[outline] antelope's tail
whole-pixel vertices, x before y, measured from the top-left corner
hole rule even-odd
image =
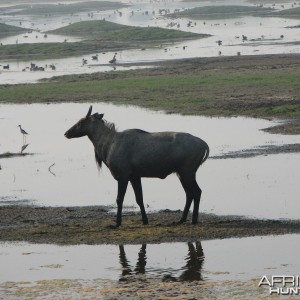
[[[204,142],[205,144],[204,154],[201,160],[200,166],[201,165],[208,159],[210,150],[208,144]]]

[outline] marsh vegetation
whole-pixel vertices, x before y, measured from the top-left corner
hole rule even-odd
[[[28,30],[20,27],[5,24],[1,23],[0,24],[0,38],[5,38],[3,37],[11,36],[22,33],[27,31]]]
[[[275,16],[287,18],[291,18],[300,19],[300,7],[295,7],[297,8],[293,8],[277,11],[272,13],[272,16]]]
[[[144,42],[155,42],[166,43],[178,40],[201,38],[209,36],[210,35],[200,34],[171,29],[166,29],[158,27],[144,27],[128,26],[101,20],[95,21],[85,21],[76,23],[51,31],[49,33],[68,35],[72,35],[84,37],[85,39],[92,40],[106,41],[108,42],[115,43],[116,41],[129,43],[137,41]]]
[[[89,54],[95,52],[117,51],[127,49],[161,46],[163,44],[181,41],[191,39],[198,39],[210,36],[211,35],[193,33],[170,29],[166,29],[157,27],[138,27],[121,25],[107,21],[100,20],[96,21],[84,21],[69,25],[49,32],[55,34],[80,36],[84,39],[79,42],[51,43],[31,43],[19,45],[15,44],[0,46],[0,59],[12,59],[21,58],[25,60],[52,58],[51,59]]]
[[[299,19],[300,17],[300,7],[295,7],[287,9],[283,9],[279,10],[273,8],[260,6],[249,6],[229,5],[224,6],[210,6],[198,7],[170,14],[169,15],[170,17],[179,18],[189,18],[202,20],[219,19],[228,19],[247,16],[262,17],[275,17],[273,16],[282,17],[294,18]]]
[[[110,102],[116,104],[137,105],[148,109],[163,110],[169,113],[175,113],[214,116],[229,116],[240,115],[267,118],[271,117],[286,118],[300,118],[299,87],[299,55],[289,56],[268,56],[212,58],[193,59],[161,63],[161,68],[116,72],[75,75],[54,77],[46,82],[35,84],[8,86],[0,86],[0,102],[27,103],[47,102],[51,103],[58,102]],[[274,69],[274,64],[278,65]]]
[[[229,5],[224,6],[210,6],[198,7],[174,13],[169,15],[169,16],[177,18],[182,17],[205,20],[214,19],[218,19],[233,18],[247,16],[265,16],[270,14],[273,10],[272,8],[268,8],[256,6],[249,6]]]
[[[93,182],[85,175],[90,173],[89,159],[76,159],[60,141],[63,137],[61,128],[76,115],[76,103],[94,102],[143,107],[148,109],[187,115],[224,116],[247,116],[271,119],[278,118],[290,121],[268,130],[275,133],[300,134],[300,108],[299,71],[300,57],[295,48],[287,48],[284,55],[256,55],[258,51],[270,54],[275,42],[264,52],[260,39],[264,32],[257,31],[254,37],[256,44],[247,43],[235,42],[236,48],[229,45],[230,39],[236,39],[235,34],[228,35],[230,22],[237,35],[250,33],[248,24],[239,32],[232,19],[217,36],[205,40],[205,45],[212,53],[210,59],[197,52],[204,44],[198,43],[195,52],[198,58],[155,62],[148,60],[147,66],[153,68],[127,71],[112,71],[99,73],[62,76],[58,76],[32,84],[0,84],[0,103],[70,103],[68,109],[62,105],[41,105],[37,110],[35,105],[3,105],[3,124],[13,124],[17,118],[31,134],[37,156],[13,152],[7,152],[0,155],[4,182],[1,201],[1,241],[26,241],[34,243],[80,244],[131,243],[154,243],[187,241],[252,236],[275,235],[300,232],[299,220],[286,220],[293,217],[297,219],[297,157],[300,143],[288,143],[286,137],[265,134],[257,127],[256,131],[268,136],[262,157],[247,159],[257,150],[245,151],[245,147],[241,150],[246,158],[236,160],[229,156],[209,161],[211,169],[207,173],[214,189],[217,182],[219,187],[226,185],[230,192],[211,197],[206,210],[201,207],[201,211],[214,213],[231,214],[235,210],[224,211],[224,207],[245,207],[243,215],[249,214],[245,200],[246,194],[252,191],[255,195],[248,203],[267,218],[270,207],[279,206],[281,219],[258,219],[202,213],[199,225],[184,224],[179,226],[175,223],[183,212],[168,209],[153,212],[153,202],[149,201],[150,205],[149,226],[139,226],[141,215],[131,211],[135,207],[129,206],[121,230],[110,230],[115,220],[113,206],[95,206],[109,200],[110,193],[96,193],[96,202],[86,203],[97,188],[106,181],[97,181],[91,189],[82,189],[83,195],[77,193],[72,176],[77,173],[79,180],[85,179],[86,184]],[[12,65],[21,61],[67,57],[89,54],[89,61],[94,53],[126,49],[156,47],[164,54],[164,44],[209,36],[153,27],[131,27],[105,21],[97,20],[73,24],[50,32],[50,28],[43,27],[49,36],[56,34],[82,37],[80,42],[50,42],[32,44],[4,45],[0,47],[0,60],[10,59],[11,70],[1,70],[1,75],[17,74]],[[4,294],[13,297],[41,295],[55,299],[79,291],[83,296],[112,298],[145,297],[156,299],[158,286],[162,297],[199,298],[254,298],[263,298],[266,294],[258,294],[257,280],[216,282],[210,280],[198,281],[184,283],[176,281],[170,276],[162,281],[137,274],[128,276],[100,291],[99,283],[102,279],[95,279],[93,286],[81,281],[63,280],[29,282],[30,278],[18,283],[8,282],[1,285]],[[57,5],[48,5],[52,0],[32,1],[38,4],[28,7],[23,0],[14,0],[22,5],[16,15],[36,20],[57,15],[57,25],[65,16],[79,13],[124,7],[123,3],[99,1]],[[222,6],[183,11],[178,17],[207,19],[206,32],[215,34],[214,18],[234,18],[244,16],[277,16],[299,18],[299,10],[295,9],[277,11],[260,7],[226,7]],[[244,138],[260,143],[260,139],[244,132],[248,123],[246,118],[236,125],[228,127],[219,124],[210,139],[219,141],[213,148],[226,152],[229,135],[240,143],[232,131],[234,126]],[[292,34],[283,41],[280,36],[286,28],[265,26],[276,31],[271,37],[280,47],[277,53],[290,43],[297,44]],[[200,118],[176,116],[182,118],[183,122],[207,133],[211,126],[199,125]],[[3,24],[0,30],[6,36],[23,33],[26,29],[10,27]],[[112,120],[117,120],[120,115],[126,119],[126,127],[129,119],[136,120],[123,106],[121,115],[111,110]],[[37,264],[41,270],[46,267],[54,271],[73,262],[68,259],[62,264]],[[8,125],[3,127],[5,144],[19,131],[7,132]],[[283,259],[275,264],[277,271],[280,263],[291,273],[293,265]],[[76,193],[85,207],[74,206]],[[34,254],[21,250],[18,255],[35,258]],[[289,242],[283,242],[277,250],[284,253]],[[24,114],[31,121],[33,130],[26,126]],[[225,274],[228,270],[221,265],[217,275]],[[193,21],[193,31],[202,32],[203,24],[197,28]],[[57,177],[51,170],[55,160],[57,169]],[[226,144],[216,137],[216,133],[226,138]],[[170,208],[174,209],[176,197],[172,196]],[[168,126],[178,126],[177,121],[169,120]],[[32,206],[36,197],[43,206]],[[277,203],[274,199],[282,194],[286,196]],[[223,40],[222,48],[215,43],[219,39]],[[226,176],[215,177],[223,169]],[[197,126],[191,125],[191,119],[197,119]],[[184,18],[180,29],[187,29]],[[262,209],[265,198],[269,209]],[[87,256],[93,263],[98,256]],[[247,48],[255,48],[255,53],[247,52]],[[81,63],[81,57],[74,57],[75,62]],[[279,159],[272,154],[284,153]],[[68,194],[61,189],[63,181]],[[29,273],[36,273],[37,269],[30,268]],[[209,187],[205,186],[205,193],[210,194]],[[159,20],[158,24],[162,27],[167,25]],[[27,76],[33,72],[23,73],[19,76]],[[160,121],[147,123],[163,125]],[[142,125],[147,122],[142,114]],[[181,44],[177,51],[184,52]],[[86,265],[84,272],[91,273]],[[233,171],[228,174],[228,164]],[[241,187],[242,192],[236,191],[237,186]],[[15,156],[28,155],[25,159]],[[191,49],[190,43],[184,55]],[[251,120],[256,124],[263,120]],[[44,143],[47,149],[38,146]],[[60,204],[54,207],[53,200]],[[26,114],[30,106],[31,115]],[[163,115],[165,119],[175,117]],[[18,149],[18,145],[7,149]],[[58,257],[51,253],[51,259]],[[16,272],[23,272],[21,266]],[[242,272],[231,275],[241,276]],[[237,55],[237,51],[242,51],[242,55]],[[80,67],[81,72],[88,70]],[[159,197],[153,194],[152,199]],[[12,112],[8,106],[14,107]],[[282,170],[276,173],[272,170]],[[213,198],[218,200],[213,204]]]

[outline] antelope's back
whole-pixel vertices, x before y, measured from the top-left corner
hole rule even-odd
[[[149,133],[144,131],[131,129],[123,132],[123,133],[120,137],[118,151],[123,150],[121,156],[129,163],[131,168],[137,172],[140,176],[149,177],[157,177],[164,178],[169,174],[177,171],[184,166],[188,165],[192,169],[196,170],[199,166],[204,155],[207,144],[201,139],[187,133],[173,132],[165,132]]]

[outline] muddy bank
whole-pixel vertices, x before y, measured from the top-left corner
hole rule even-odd
[[[1,153],[0,155],[0,159],[3,158],[3,159],[6,158],[23,157],[24,157],[28,155],[33,155],[33,153],[17,153],[7,152],[5,153]]]
[[[214,159],[243,158],[248,158],[260,156],[264,156],[276,154],[290,153],[299,153],[300,151],[300,144],[285,144],[283,145],[271,145],[256,147],[258,148],[239,150],[241,151],[234,151],[222,154],[222,155],[211,156],[210,159]]]
[[[16,299],[22,297],[22,299],[42,299],[46,294],[47,299],[69,299],[73,298],[80,299],[146,299],[150,300],[159,299],[179,299],[183,300],[202,299],[265,299],[269,297],[267,289],[258,287],[258,279],[252,279],[247,281],[233,280],[224,282],[222,281],[202,281],[180,282],[170,280],[163,281],[157,278],[153,278],[143,275],[135,275],[131,276],[127,276],[127,280],[120,282],[115,282],[108,280],[99,279],[89,280],[41,280],[35,283],[27,282],[9,282],[0,284],[0,288],[4,291],[5,299]]]
[[[262,220],[230,216],[218,216],[210,214],[200,214],[200,221],[198,225],[193,225],[189,223],[178,225],[182,212],[166,210],[149,214],[149,226],[142,225],[140,213],[136,212],[124,212],[123,223],[117,230],[110,227],[115,224],[115,208],[97,206],[89,207],[45,207],[23,206],[1,206],[0,211],[0,241],[25,241],[37,243],[80,244],[98,244],[109,243],[113,244],[179,242],[249,236],[294,233],[300,233],[300,220]]]
[[[262,129],[265,131],[274,134],[291,134],[291,135],[295,134],[299,134],[300,130],[300,119],[293,120],[292,118],[292,120],[284,122],[284,123],[279,125],[268,128]]]

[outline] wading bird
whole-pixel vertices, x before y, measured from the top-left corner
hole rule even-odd
[[[23,136],[23,142],[25,145],[26,141],[26,135],[28,135],[28,133],[23,129],[22,129],[21,125],[16,126],[20,128],[20,131]]]

